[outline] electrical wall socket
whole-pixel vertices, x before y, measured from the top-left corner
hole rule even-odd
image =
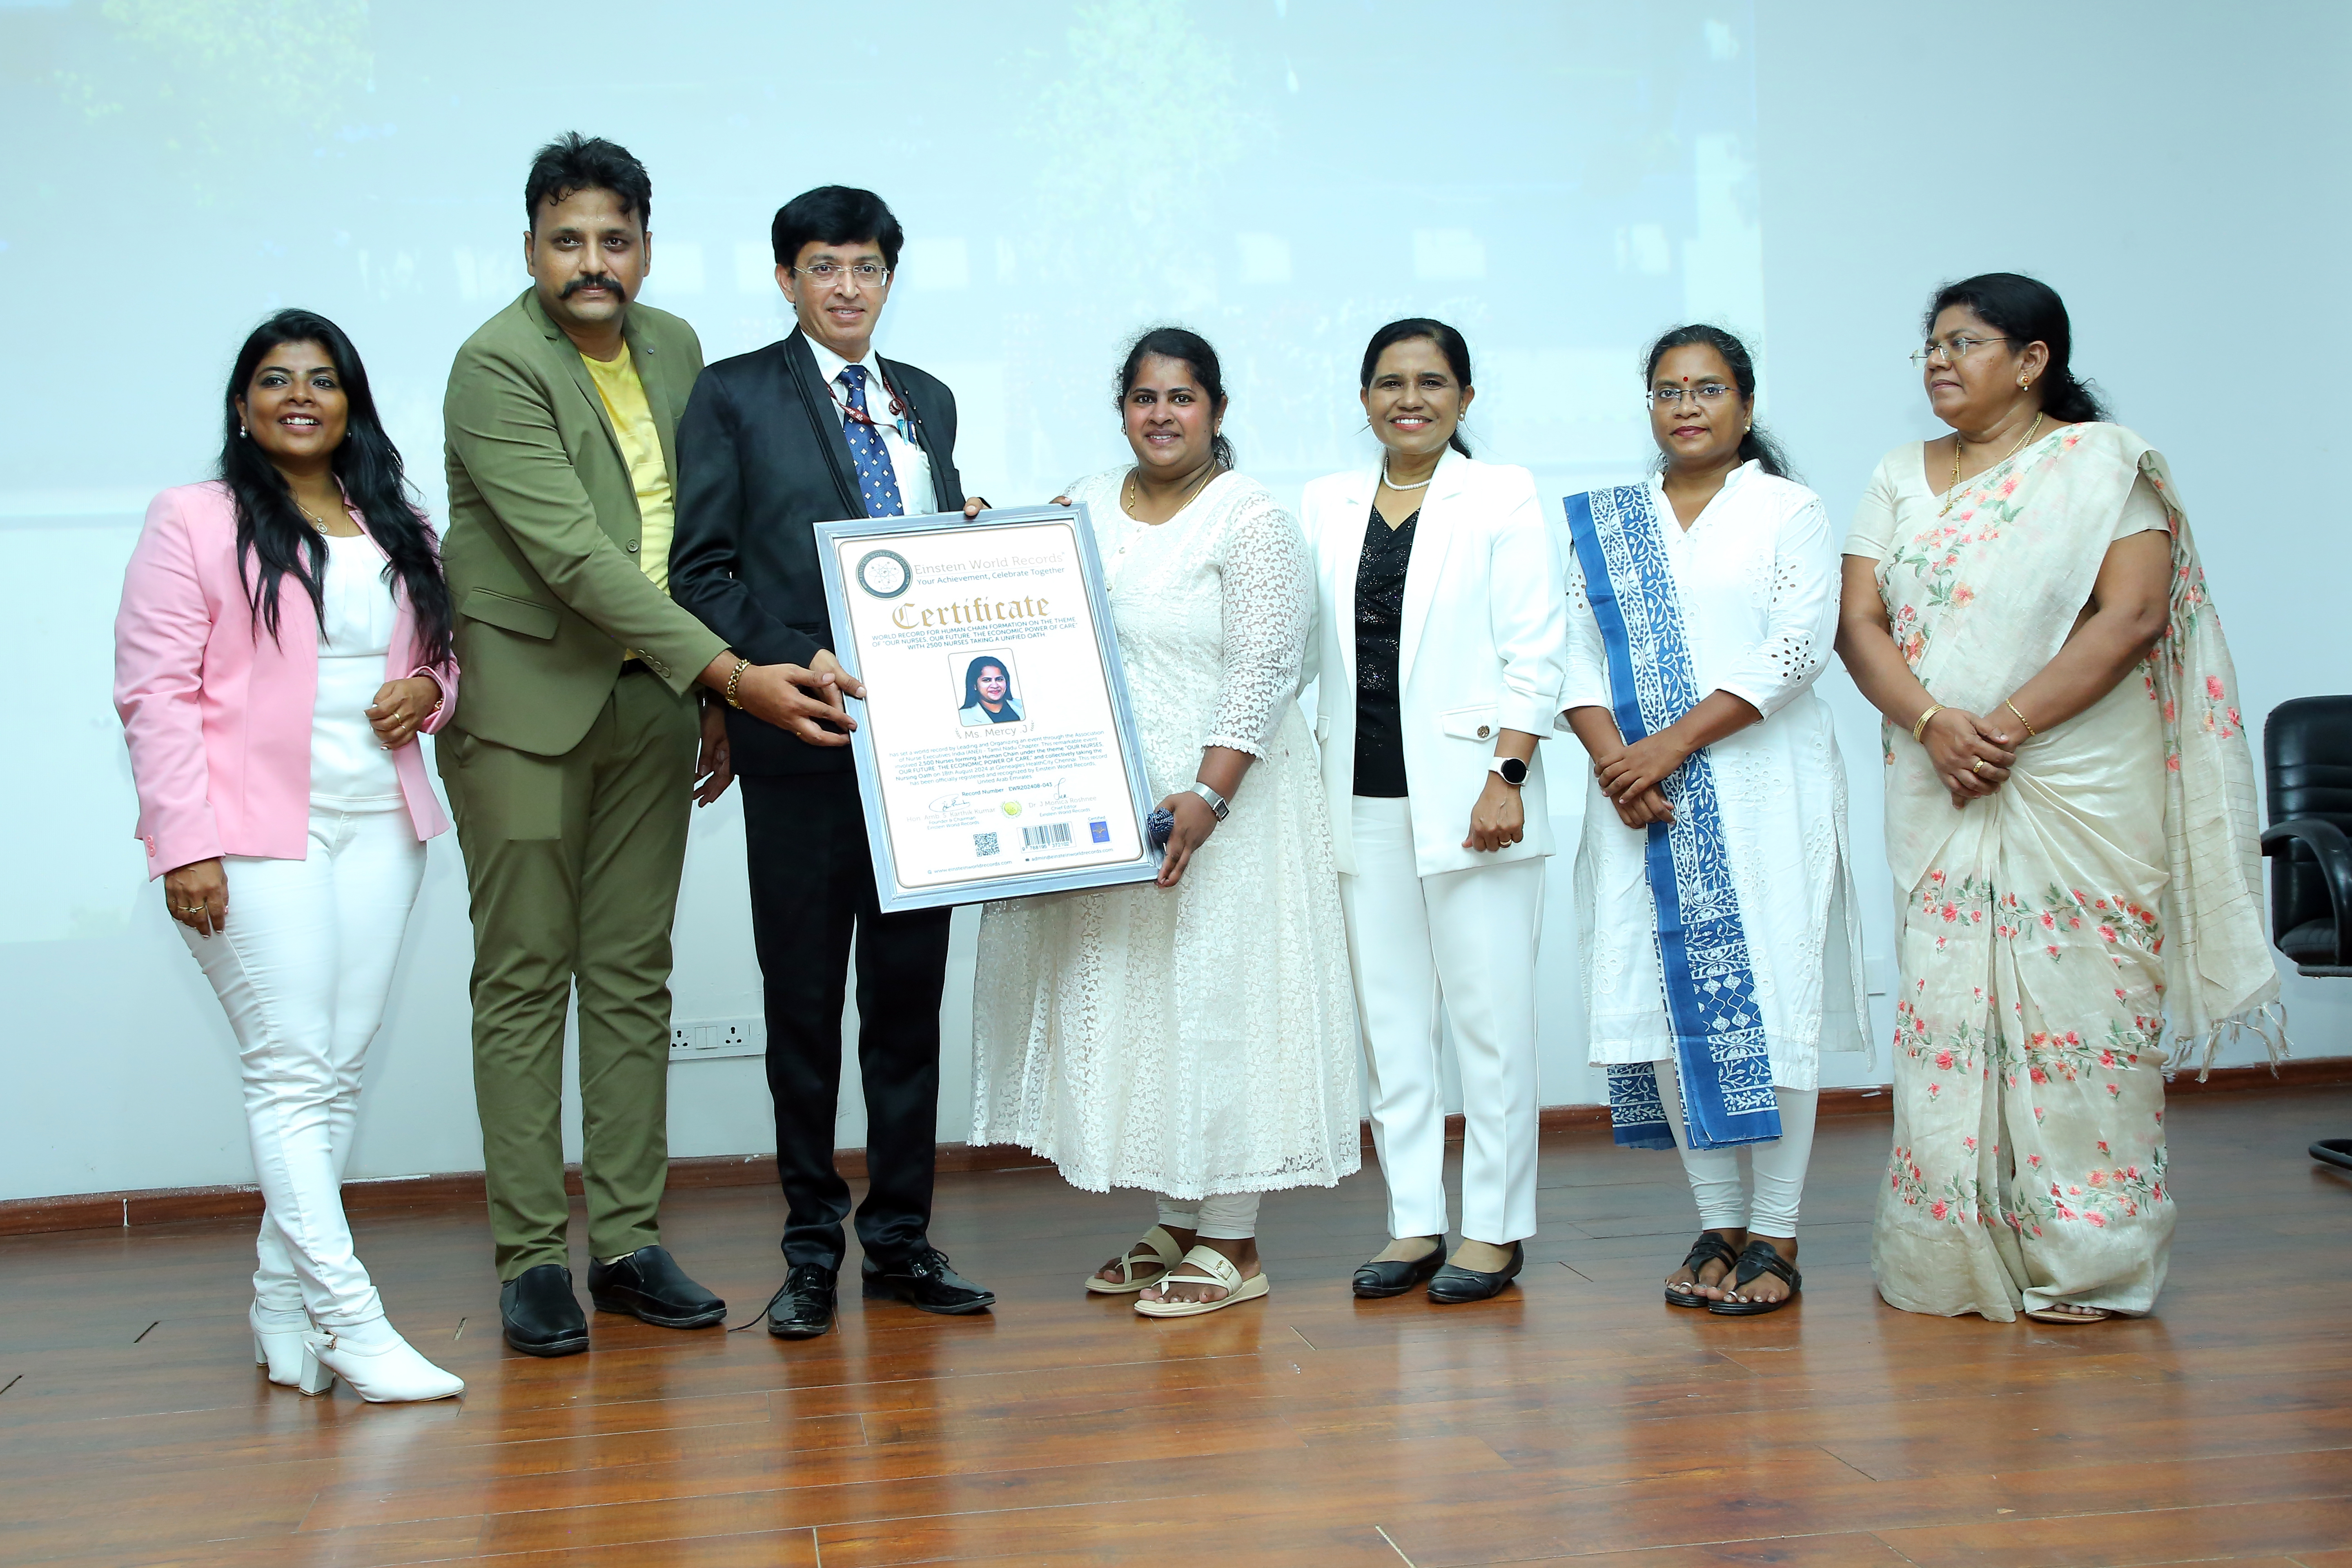
[[[766,1041],[764,1021],[759,1018],[743,1018],[673,1022],[669,1059],[674,1062],[765,1055]]]

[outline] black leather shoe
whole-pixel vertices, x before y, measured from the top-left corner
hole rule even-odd
[[[792,1267],[785,1283],[771,1300],[766,1310],[767,1331],[779,1339],[803,1339],[819,1337],[829,1331],[835,1321],[836,1299],[836,1271],[821,1266],[803,1264]]]
[[[1407,1260],[1374,1260],[1364,1263],[1354,1273],[1352,1283],[1353,1294],[1360,1299],[1383,1299],[1396,1297],[1430,1279],[1444,1264],[1445,1255],[1442,1238],[1437,1238],[1437,1244],[1422,1258]]]
[[[571,1271],[562,1265],[551,1263],[533,1267],[502,1286],[500,1300],[503,1336],[508,1346],[522,1353],[542,1357],[559,1357],[586,1352],[590,1342],[586,1318],[573,1295]]]
[[[611,1264],[592,1259],[588,1272],[591,1299],[597,1310],[629,1315],[652,1325],[677,1329],[696,1329],[722,1323],[726,1310],[724,1301],[688,1277],[663,1246],[648,1245]]]
[[[1501,1270],[1484,1272],[1459,1268],[1449,1263],[1434,1273],[1427,1292],[1432,1300],[1451,1305],[1489,1300],[1496,1295],[1517,1276],[1524,1265],[1523,1243],[1516,1241],[1512,1244],[1510,1259]]]
[[[861,1265],[863,1294],[866,1299],[895,1299],[930,1313],[961,1315],[986,1310],[994,1305],[994,1293],[961,1277],[950,1268],[947,1255],[927,1246],[901,1260],[885,1265],[869,1257]]]

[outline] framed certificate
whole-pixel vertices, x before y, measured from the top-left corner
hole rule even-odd
[[[969,521],[959,512],[912,518],[853,519],[815,525],[819,561],[840,658],[868,690],[865,700],[845,700],[859,726],[851,735],[881,910],[890,911],[1104,887],[1153,879],[1163,855],[1147,841],[1147,782],[1092,529],[1084,506],[994,510]]]

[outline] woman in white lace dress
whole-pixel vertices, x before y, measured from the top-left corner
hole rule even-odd
[[[1336,1183],[1360,1164],[1355,1021],[1330,834],[1313,741],[1296,699],[1314,602],[1309,559],[1297,522],[1256,483],[1234,472],[1219,428],[1226,403],[1214,351],[1192,332],[1160,328],[1136,342],[1122,370],[1119,403],[1136,462],[1072,485],[1066,500],[1087,504],[1097,533],[1152,794],[1175,820],[1157,884],[989,904],[982,919],[974,1004],[974,1143],[1017,1142],[1050,1159],[1080,1189],[1143,1188],[1160,1195],[1158,1221],[1137,1245],[1087,1280],[1090,1290],[1137,1293],[1139,1313],[1191,1316],[1267,1294],[1254,1240],[1259,1194]]]
[[[1845,781],[1828,709],[1811,689],[1832,652],[1838,607],[1838,551],[1819,497],[1784,476],[1779,453],[1753,426],[1754,366],[1743,345],[1718,328],[1691,325],[1665,333],[1650,353],[1647,394],[1663,468],[1646,483],[1570,497],[1570,660],[1562,707],[1595,764],[1576,879],[1583,926],[1591,1061],[1607,1065],[1615,1141],[1629,1147],[1679,1148],[1705,1228],[1664,1288],[1667,1302],[1737,1316],[1776,1310],[1800,1290],[1795,1234],[1824,1050],[1863,1050],[1860,943],[1845,826]],[[1748,1150],[1752,1190],[1743,1189],[1740,1149]]]

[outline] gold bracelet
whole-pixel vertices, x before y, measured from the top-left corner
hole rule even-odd
[[[2017,708],[2011,700],[2004,698],[2004,704],[2028,731],[2029,736],[2038,737],[2038,731]]]
[[[744,672],[751,668],[751,661],[738,657],[738,662],[726,680],[723,691],[724,700],[731,707],[740,710],[742,707],[739,693],[740,680]]]
[[[1921,714],[1911,728],[1911,733],[1915,742],[1923,742],[1924,730],[1928,721],[1937,713],[1945,710],[1943,704],[1931,702],[1930,706]]]

